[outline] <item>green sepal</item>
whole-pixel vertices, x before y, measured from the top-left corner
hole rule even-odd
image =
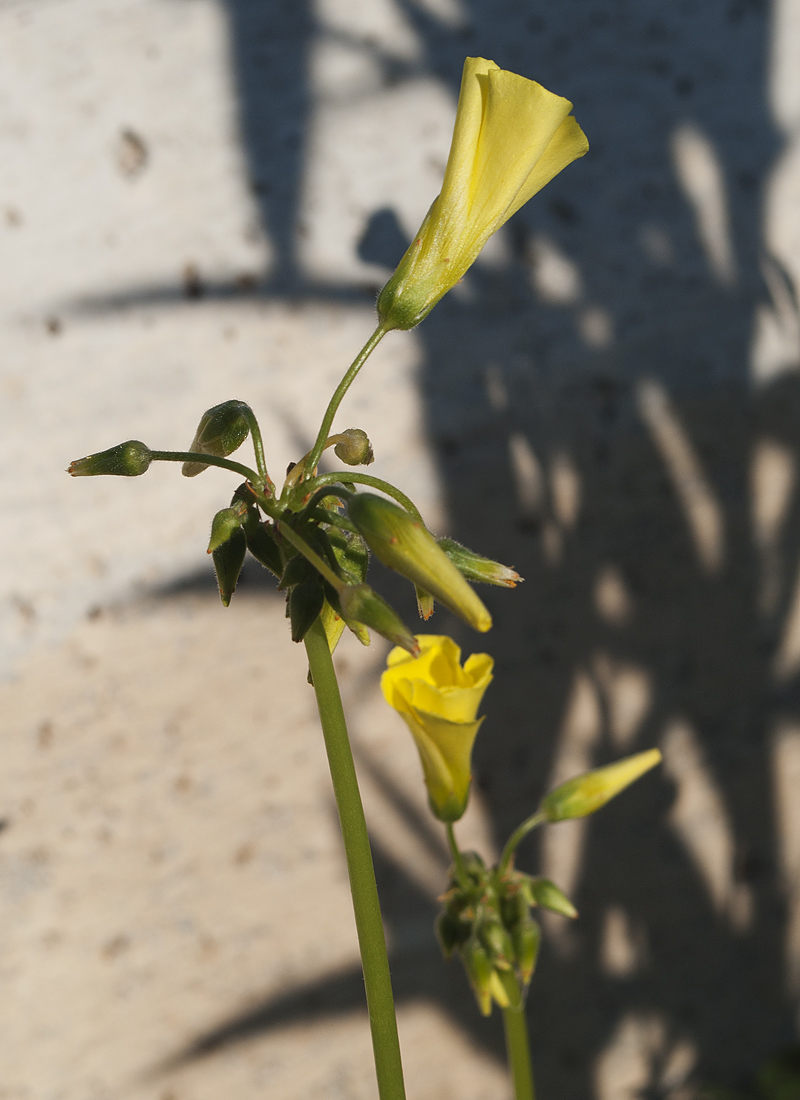
[[[280,590],[290,589],[297,585],[312,581],[317,578],[318,574],[313,565],[304,557],[298,553],[285,564],[278,586]]]
[[[274,527],[269,522],[259,522],[254,525],[245,525],[245,531],[247,546],[253,557],[278,578],[282,576],[284,568],[281,552],[275,540],[274,533]]]
[[[243,531],[239,528],[233,532],[228,539],[212,552],[212,557],[216,573],[220,596],[224,606],[228,607],[238,581],[245,558],[247,546],[246,539]]]
[[[455,565],[466,579],[472,582],[483,583],[506,587],[514,587],[524,579],[512,568],[478,554],[449,537],[437,538],[438,545]]]
[[[289,595],[289,615],[291,626],[291,637],[294,642],[301,642],[308,630],[320,614],[323,607],[325,596],[323,587],[317,576],[312,579],[298,584],[293,587]]]

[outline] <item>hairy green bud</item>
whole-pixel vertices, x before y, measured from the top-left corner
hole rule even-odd
[[[236,400],[232,400],[213,407],[205,412],[202,417],[189,450],[222,458],[231,454],[245,441],[249,433],[249,425],[247,414],[250,410],[246,403]],[[186,461],[182,467],[182,474],[187,477],[196,476],[208,468],[206,463],[195,461]]]
[[[152,453],[146,445],[136,440],[130,440],[104,451],[73,461],[66,471],[73,476],[91,476],[106,475],[131,477],[143,475],[148,469],[152,460]]]

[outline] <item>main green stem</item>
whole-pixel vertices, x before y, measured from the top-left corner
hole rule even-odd
[[[326,747],[347,862],[366,992],[380,1100],[405,1100],[403,1075],[387,952],[369,840],[336,676],[324,628],[318,617],[304,638]]]
[[[535,1100],[535,1096],[524,1002],[519,1008],[510,1007],[503,1009],[503,1018],[508,1062],[514,1085],[515,1100]]]
[[[363,365],[369,356],[388,330],[381,323],[375,330],[348,369],[331,398],[325,413],[314,445],[305,463],[304,470],[304,477],[312,476],[317,465],[328,438],[335,414],[344,396]]]

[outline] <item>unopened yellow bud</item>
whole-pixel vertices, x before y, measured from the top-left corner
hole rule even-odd
[[[370,548],[383,564],[396,570],[420,588],[433,596],[476,629],[482,632],[489,631],[492,623],[490,614],[480,599],[422,523],[396,504],[371,493],[354,494],[347,504],[348,515]]]
[[[589,772],[569,780],[545,796],[539,810],[550,823],[581,817],[594,813],[624,789],[661,761],[661,753],[657,748],[628,757],[611,765]]]

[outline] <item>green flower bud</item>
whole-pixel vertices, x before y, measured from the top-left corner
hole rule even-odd
[[[526,920],[517,925],[511,933],[511,937],[516,959],[516,966],[520,973],[524,985],[528,984],[534,972],[538,956],[541,938],[541,932],[538,923],[529,916]]]
[[[661,753],[657,748],[633,755],[606,767],[589,772],[569,780],[545,796],[539,810],[550,823],[589,815],[599,809],[629,785],[661,761]]]
[[[578,917],[578,911],[562,891],[549,879],[542,877],[527,877],[522,889],[531,905],[538,906],[572,919]]]
[[[232,400],[213,407],[205,412],[202,417],[189,450],[218,457],[226,457],[239,448],[249,435],[249,424],[246,413],[250,411],[246,403],[236,400]],[[205,463],[193,461],[183,463],[182,472],[185,477],[193,477],[204,471],[208,467]]]
[[[246,550],[246,539],[243,531],[239,528],[232,533],[229,539],[212,551],[212,556],[216,573],[221,600],[224,606],[228,607],[238,581],[244,561]]]
[[[334,448],[334,452],[338,458],[348,466],[369,465],[374,461],[374,454],[368,436],[363,430],[356,428],[349,428],[336,437],[337,441]]]
[[[467,580],[474,582],[491,584],[499,586],[514,587],[524,579],[509,567],[478,554],[450,538],[444,537],[437,540],[439,546]]]
[[[354,620],[375,631],[389,641],[417,657],[420,651],[418,642],[393,609],[367,584],[362,583],[343,587],[338,593],[338,598],[345,620]]]
[[[242,501],[232,506],[217,512],[212,521],[212,528],[207,553],[211,553],[230,539],[233,534],[242,527],[247,513],[247,506]]]
[[[108,475],[132,477],[144,474],[148,469],[152,460],[152,454],[149,448],[140,441],[130,440],[104,451],[73,461],[66,472],[74,476],[87,476]]]
[[[421,522],[393,503],[374,494],[360,493],[354,495],[346,505],[349,516],[369,546],[383,564],[394,569],[433,596],[476,629],[483,632],[491,628],[491,617],[482,602]]]

